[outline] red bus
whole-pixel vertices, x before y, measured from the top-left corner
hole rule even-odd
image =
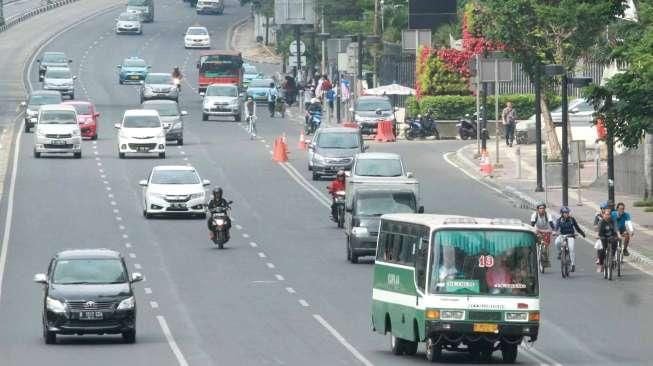
[[[243,75],[243,68],[242,70],[243,61],[241,53],[237,51],[215,51],[204,51],[200,53],[200,57],[197,66],[199,73],[198,82],[199,80],[199,91],[204,92],[209,85],[217,83],[228,84],[234,84],[242,87]]]

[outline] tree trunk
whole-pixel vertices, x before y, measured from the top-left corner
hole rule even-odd
[[[543,126],[545,130],[547,147],[547,160],[561,160],[561,146],[556,135],[555,128],[548,105],[548,101],[547,97],[543,93],[541,100],[541,104],[542,118]]]
[[[653,194],[653,134],[647,133],[645,134],[644,153],[644,172],[646,185],[645,186],[644,199],[650,199]]]

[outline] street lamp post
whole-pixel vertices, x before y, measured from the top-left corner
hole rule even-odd
[[[535,192],[544,192],[543,183],[542,145],[542,135],[541,131],[542,127],[541,120],[541,64],[536,66],[534,86],[535,92],[535,133],[536,155],[536,185]]]

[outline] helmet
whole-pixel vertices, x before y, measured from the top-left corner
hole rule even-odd
[[[543,202],[538,202],[536,206],[537,209],[541,208],[545,208],[546,210],[546,204]]]
[[[214,188],[212,192],[215,195],[222,195],[223,193],[223,191],[221,187],[217,187],[219,188]]]
[[[336,177],[344,177],[345,175],[345,171],[343,170],[339,170],[336,175]]]
[[[570,208],[566,206],[562,206],[560,209],[560,213],[562,214],[565,213],[569,213],[571,212]]]
[[[600,206],[600,209],[603,210],[609,208],[609,206],[607,202],[606,203],[602,203]]]
[[[247,97],[247,100],[251,100],[249,101],[253,100],[253,98],[251,95]]]

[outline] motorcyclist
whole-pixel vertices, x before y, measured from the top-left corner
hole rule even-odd
[[[223,189],[219,187],[218,188],[214,188],[212,192],[213,196],[207,205],[209,213],[212,213],[217,207],[229,208],[229,202],[223,198]],[[213,222],[211,215],[209,217],[207,224],[212,236],[214,235],[215,228]],[[227,215],[226,223],[229,230],[231,227],[231,219]],[[229,231],[227,231],[227,238],[229,234]]]
[[[332,219],[337,220],[337,208],[335,198],[338,191],[345,191],[346,188],[345,173],[343,170],[339,170],[336,175],[336,178],[332,181],[328,187],[328,190],[332,197],[332,201],[331,210]]]
[[[306,124],[308,124],[310,119],[313,114],[318,113],[322,114],[322,105],[317,97],[313,97],[315,98],[312,98],[306,112],[305,120]]]
[[[544,244],[547,250],[547,262],[548,260],[548,248],[550,244],[551,235],[553,230],[555,230],[555,226],[553,217],[546,211],[546,204],[542,202],[537,203],[536,211],[532,215],[530,221],[531,226],[535,227],[538,235],[541,237]]]
[[[558,259],[561,259],[561,245],[564,235],[573,235],[577,232],[584,237],[587,235],[584,232],[579,226],[575,218],[571,216],[571,211],[568,206],[563,206],[560,210],[561,217],[558,218],[556,222],[556,230],[559,235],[555,241],[555,246],[558,253]],[[572,267],[570,271],[575,272],[575,241],[573,237],[568,237],[567,240]]]
[[[173,81],[176,85],[179,90],[181,86],[181,81],[183,77],[183,76],[180,70],[179,66],[175,66],[171,74]]]

